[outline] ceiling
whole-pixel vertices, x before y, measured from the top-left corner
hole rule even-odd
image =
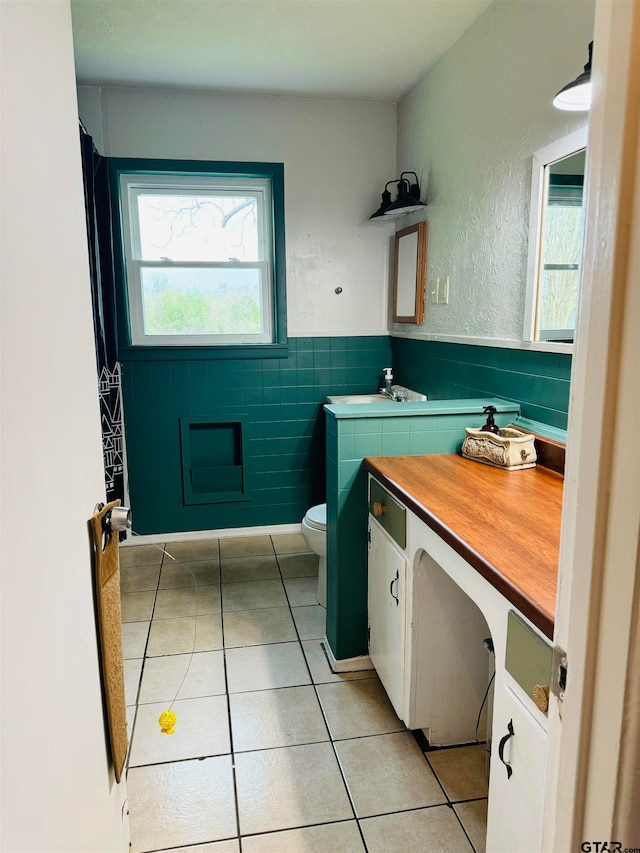
[[[491,0],[71,0],[77,75],[80,83],[129,86],[136,85],[394,101],[398,100],[457,39],[489,4]]]

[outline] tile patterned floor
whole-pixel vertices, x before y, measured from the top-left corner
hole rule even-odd
[[[315,600],[317,562],[300,533],[174,543],[166,547],[175,562],[151,544],[121,548],[121,589],[127,711],[131,744],[127,767],[132,853],[360,853],[429,853],[484,853],[487,795],[485,754],[476,746],[422,752],[416,740],[396,716],[374,671],[333,674],[323,650],[324,611]],[[172,704],[177,720],[174,735],[161,735],[157,717]]]

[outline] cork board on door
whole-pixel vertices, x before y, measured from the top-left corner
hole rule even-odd
[[[103,535],[103,518],[114,507],[120,505],[120,499],[105,506],[90,519],[95,561],[95,581],[100,639],[102,681],[107,710],[109,735],[116,782],[120,782],[127,754],[128,746],[121,623],[119,552],[119,540],[117,532]]]

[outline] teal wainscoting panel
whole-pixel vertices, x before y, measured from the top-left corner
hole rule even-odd
[[[499,397],[520,403],[523,417],[566,430],[569,398],[572,356],[568,354],[537,352],[525,350],[398,338],[392,338],[393,368],[397,382],[426,394],[430,400],[471,398],[486,396]]]
[[[401,416],[391,416],[392,411],[399,413],[406,411],[399,403],[397,409],[389,409],[390,417],[367,417],[364,413],[365,406],[352,407],[363,410],[362,415],[336,416],[327,412],[326,446],[327,465],[327,638],[336,659],[345,659],[367,654],[367,516],[366,475],[362,466],[364,456],[385,456],[458,452],[461,446],[467,426],[481,426],[486,419],[481,414],[482,406],[479,401],[475,408],[457,414]],[[504,427],[518,416],[519,406],[506,406],[510,411],[496,413],[496,423]]]
[[[289,338],[286,358],[234,358],[204,357],[171,359],[166,352],[133,359],[127,351],[122,351],[123,397],[129,485],[134,528],[139,533],[165,533],[300,522],[309,506],[325,501],[325,421],[323,405],[329,394],[370,393],[378,389],[383,367],[391,363],[390,339],[387,335],[374,337]],[[243,479],[249,486],[246,500],[185,504],[180,420],[231,423],[243,421]],[[204,488],[214,473],[202,470],[195,474],[196,488]],[[349,353],[355,353],[356,366],[346,366]],[[230,482],[239,474],[229,471]]]
[[[426,455],[441,452],[438,448],[438,439],[439,433],[435,431],[427,432],[412,432],[409,437],[409,449],[404,451],[410,455]],[[455,452],[453,451],[443,451],[446,452]]]
[[[381,438],[381,456],[388,456],[405,455],[407,452],[407,443],[408,433],[391,433],[389,434],[383,434]]]

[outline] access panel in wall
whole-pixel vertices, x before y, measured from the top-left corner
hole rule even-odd
[[[190,418],[180,418],[181,449],[182,454],[183,496],[185,505],[228,502],[248,500],[245,464],[244,433],[243,435],[244,419],[225,420]]]

